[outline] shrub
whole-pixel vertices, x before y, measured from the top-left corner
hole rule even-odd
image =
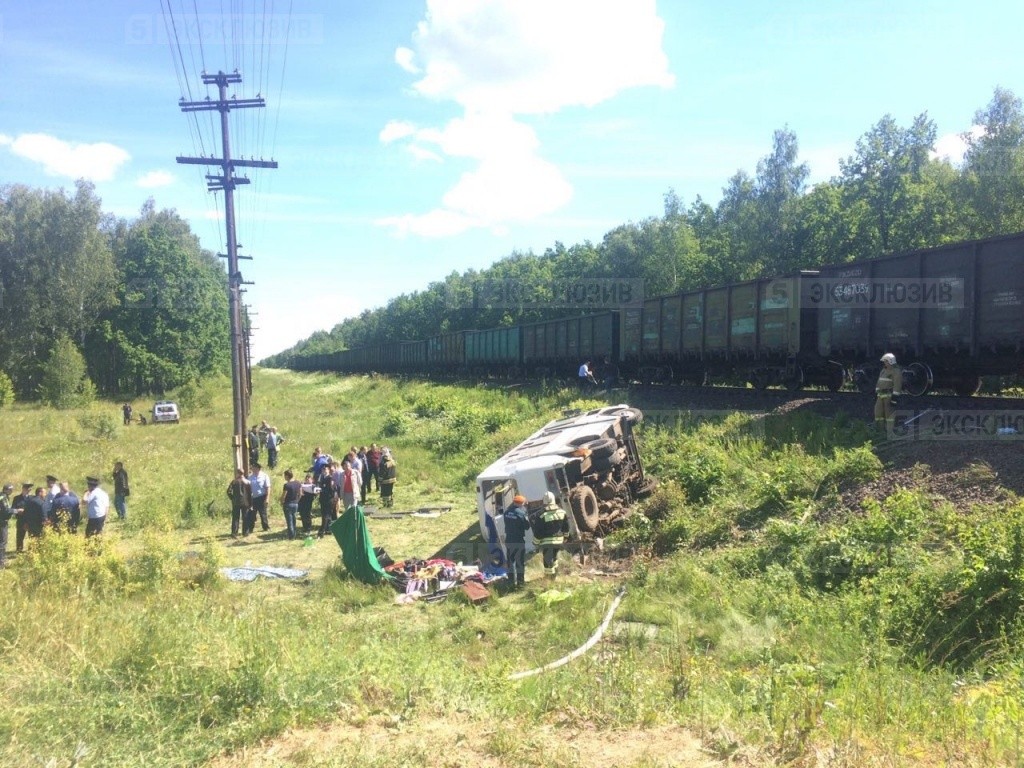
[[[703,503],[711,499],[724,484],[727,476],[727,466],[725,456],[717,450],[705,449],[687,451],[676,465],[675,478],[685,490],[688,501],[692,503]]]
[[[96,439],[113,440],[118,437],[118,422],[114,415],[105,411],[91,411],[81,414],[78,418],[79,425]]]
[[[867,444],[850,449],[837,448],[828,463],[826,471],[821,483],[822,488],[841,490],[870,482],[881,476],[883,466],[881,461]]]
[[[678,484],[670,480],[660,485],[650,497],[643,507],[644,513],[651,521],[658,521],[666,519],[672,514],[686,505],[686,495],[684,490],[680,488]]]
[[[0,370],[0,408],[15,401],[15,393],[13,383],[9,376],[4,372]]]
[[[439,392],[433,391],[426,391],[414,395],[410,401],[414,414],[421,418],[434,418],[444,413],[447,409],[449,401],[444,395]]]
[[[393,411],[385,416],[381,429],[381,434],[385,437],[397,437],[405,435],[408,431],[411,425],[411,419],[408,414],[401,411]]]
[[[889,616],[888,631],[914,654],[923,656],[930,664],[951,664],[957,667],[965,667],[1019,644],[1024,637],[1024,504],[1019,503],[1008,509],[998,510],[980,519],[964,520],[958,534],[963,548],[961,557],[953,563],[915,571],[893,590],[893,607]]]

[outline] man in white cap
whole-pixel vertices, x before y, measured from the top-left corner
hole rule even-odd
[[[110,505],[109,495],[100,486],[100,479],[91,476],[86,478],[88,489],[83,498],[87,511],[87,524],[85,534],[86,538],[102,533]]]
[[[545,574],[551,578],[555,577],[557,570],[557,560],[558,552],[564,542],[569,530],[566,512],[559,507],[553,493],[549,491],[544,494],[543,499],[544,506],[543,510],[534,523],[534,543],[541,551]]]
[[[876,386],[876,401],[874,411],[875,422],[878,427],[887,430],[887,434],[891,433],[894,427],[895,417],[895,398],[901,394],[902,386],[902,371],[897,365],[895,354],[885,353],[880,360],[883,365]]]

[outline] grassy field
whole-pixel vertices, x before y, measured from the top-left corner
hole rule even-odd
[[[0,473],[15,484],[56,473],[82,491],[86,474],[109,476],[114,460],[123,460],[133,482],[127,522],[111,520],[101,543],[51,535],[0,573],[6,608],[0,614],[0,765],[307,766],[614,766],[709,765],[731,760],[763,765],[1013,765],[1022,763],[1021,561],[1019,503],[959,515],[910,490],[858,515],[822,515],[848,486],[882,471],[859,426],[796,416],[758,423],[741,416],[706,424],[684,423],[643,433],[644,453],[665,487],[611,544],[630,557],[565,563],[554,594],[531,559],[528,590],[475,608],[457,596],[437,605],[396,606],[389,587],[367,587],[347,577],[334,540],[287,541],[278,505],[273,505],[271,531],[235,541],[229,538],[230,414],[227,387],[215,382],[207,392],[192,393],[181,424],[123,428],[113,402],[76,413],[17,405],[0,411],[0,427],[8,438]],[[352,444],[385,443],[394,449],[400,468],[395,507],[451,506],[441,517],[370,521],[371,536],[396,559],[444,554],[471,557],[479,535],[471,484],[476,472],[564,407],[578,405],[575,392],[506,390],[257,371],[252,416],[276,424],[286,437],[278,469],[304,470],[317,444],[336,455]],[[588,639],[623,583],[627,594],[608,637],[588,655],[555,672],[510,684],[506,675],[556,659]],[[298,567],[310,572],[300,581],[227,582],[219,567],[244,564]]]

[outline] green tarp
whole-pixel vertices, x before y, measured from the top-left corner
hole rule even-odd
[[[341,517],[333,522],[330,528],[342,551],[342,559],[345,566],[353,576],[364,583],[375,584],[384,579],[392,579],[380,565],[371,542],[362,506],[353,506],[346,510]]]

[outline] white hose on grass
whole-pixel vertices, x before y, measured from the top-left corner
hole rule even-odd
[[[589,651],[602,637],[624,596],[625,588],[621,587],[613,601],[603,621],[586,643],[562,658],[539,667],[509,675],[508,680],[514,681],[546,672],[561,667]]]

